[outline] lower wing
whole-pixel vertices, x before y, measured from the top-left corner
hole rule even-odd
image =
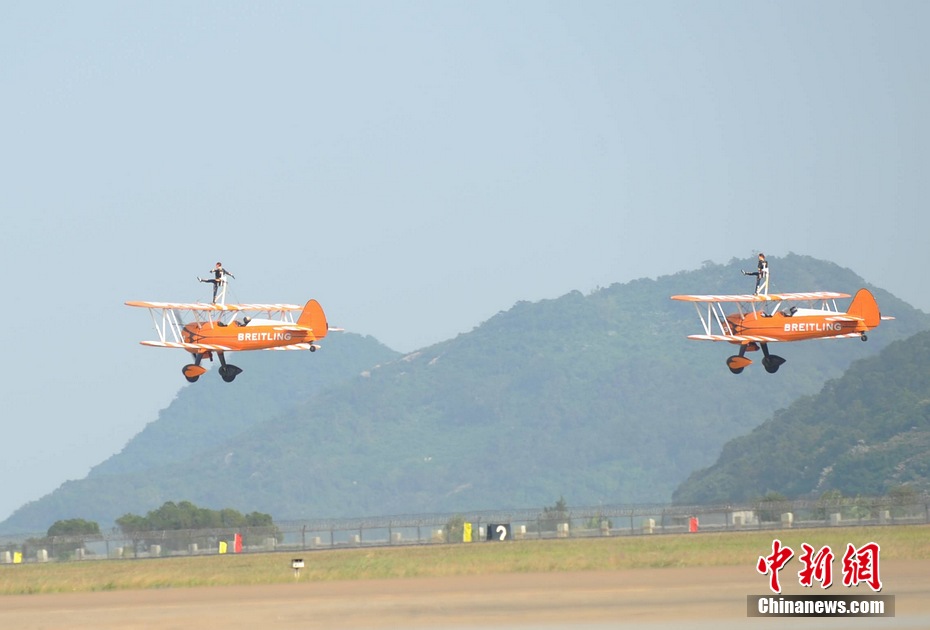
[[[712,335],[701,334],[697,335],[690,335],[686,338],[696,340],[723,341],[738,343],[763,342],[780,342],[801,341],[799,340],[789,340],[763,336],[737,335]],[[857,332],[848,333],[833,335],[826,335],[818,337],[813,337],[809,339],[829,339],[852,338],[860,338],[863,333]]]
[[[763,336],[737,335],[714,335],[700,334],[698,335],[689,335],[687,338],[697,340],[722,341],[746,343],[753,342],[776,342],[782,340],[771,337]]]
[[[201,351],[232,352],[237,351],[229,347],[215,344],[182,343],[154,341],[142,341],[141,344],[146,346],[157,347],[183,349],[189,351]],[[284,346],[280,346],[268,348],[261,348],[264,350],[317,350],[320,346],[310,343],[299,343]],[[247,351],[239,349],[239,351]]]
[[[204,351],[232,351],[232,348],[220,345],[210,344],[183,343],[155,341],[141,341],[140,343],[147,346],[156,347],[174,348],[183,349],[191,351],[195,350]]]

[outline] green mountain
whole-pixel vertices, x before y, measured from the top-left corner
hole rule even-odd
[[[236,381],[235,386],[225,383],[215,374],[210,373],[195,384],[182,387],[173,402],[127,444],[123,450],[92,469],[88,478],[144,471],[154,467],[182,462],[196,456],[205,446],[238,434],[254,425],[283,412],[332,385],[353,377],[374,365],[396,359],[400,354],[388,348],[373,338],[350,334],[333,333],[323,341],[321,350],[312,355],[305,352],[262,352],[236,353],[234,362],[245,371],[242,379]],[[179,353],[179,371],[184,357]]]
[[[828,382],[817,395],[803,397],[765,422],[747,435],[728,442],[716,463],[691,475],[674,493],[674,501],[682,503],[708,503],[757,499],[772,491],[791,498],[815,498],[828,491],[838,491],[844,496],[881,495],[898,486],[907,485],[919,491],[930,491],[930,332],[921,332],[907,339],[893,343],[878,355],[856,361],[842,377]]]
[[[332,333],[322,343],[322,349],[312,354],[305,352],[256,352],[235,354],[235,363],[245,371],[232,387],[210,371],[194,385],[183,384],[172,402],[119,452],[93,468],[85,480],[65,482],[59,489],[40,499],[26,504],[0,525],[0,532],[27,532],[44,531],[64,514],[80,513],[102,523],[112,523],[115,518],[131,511],[142,514],[160,506],[164,502],[150,503],[150,490],[135,480],[156,473],[170,479],[177,464],[196,458],[209,445],[223,442],[315,395],[327,387],[355,376],[374,365],[394,360],[401,355],[369,336],[346,333]],[[178,353],[178,381],[184,383],[180,369],[187,355]]]
[[[561,495],[576,505],[669,501],[673,490],[695,470],[710,465],[724,443],[751,430],[797,398],[816,393],[828,379],[838,377],[856,359],[875,354],[890,342],[930,328],[930,318],[843,268],[808,257],[792,255],[772,260],[772,291],[855,290],[864,285],[872,289],[884,311],[897,317],[871,334],[868,344],[853,340],[786,344],[777,351],[789,361],[776,375],[767,374],[758,363],[736,377],[724,366],[733,346],[685,339],[700,328],[693,306],[668,299],[671,294],[747,292],[753,283],[739,274],[740,260],[650,280],[644,279],[535,303],[521,302],[458,337],[392,360],[378,359],[314,393],[306,390],[291,398],[302,372],[278,365],[251,368],[233,385],[217,383],[215,388],[185,387],[183,394],[117,456],[97,467],[85,480],[67,482],[56,491],[21,508],[0,526],[0,530],[41,531],[57,519],[78,517],[109,523],[126,512],[144,513],[170,500],[272,514],[276,520],[547,506]],[[276,401],[255,403],[229,393],[265,371]],[[323,352],[335,355],[340,349],[331,342]]]

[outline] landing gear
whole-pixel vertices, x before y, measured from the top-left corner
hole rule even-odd
[[[771,355],[763,358],[762,362],[763,366],[767,372],[773,374],[777,372],[781,364],[783,364],[786,360],[779,356],[775,355]]]
[[[762,360],[762,364],[766,371],[772,374],[778,371],[779,367],[787,361],[778,355],[770,354],[768,348],[767,343],[759,343],[751,342],[740,346],[739,354],[731,356],[727,359],[727,365],[732,374],[740,374],[752,361],[744,355],[748,351],[756,351],[760,349],[763,351],[764,357]]]
[[[861,336],[861,341],[866,342],[868,339],[867,335],[864,332]]]
[[[207,371],[205,367],[201,366],[202,359],[207,358],[213,360],[212,352],[206,352],[202,354],[193,354],[194,359],[194,363],[186,365],[182,368],[182,372],[188,382],[194,383]],[[223,352],[217,352],[221,365],[218,371],[224,382],[231,383],[242,371],[242,369],[232,364],[226,363]]]
[[[204,355],[200,354],[193,354],[195,363],[186,365],[182,368],[182,372],[188,382],[193,383],[197,381],[201,375],[205,373],[207,369],[200,365]]]
[[[727,359],[727,365],[732,374],[737,374],[742,373],[746,365],[750,364],[751,360],[734,355]]]
[[[772,374],[776,373],[781,365],[787,361],[778,355],[770,354],[766,343],[762,343],[761,345],[764,355],[762,362],[763,366],[768,373]]]
[[[232,382],[238,374],[242,372],[242,369],[236,366],[231,364],[227,364],[219,368],[219,373],[223,380],[223,381],[228,383]]]
[[[230,383],[233,382],[237,375],[241,373],[242,369],[235,365],[226,363],[223,352],[217,352],[222,366],[219,369],[219,373],[224,382]]]
[[[197,381],[202,374],[206,372],[205,368],[193,364],[189,364],[182,367],[182,372],[188,382],[193,383]]]
[[[744,356],[748,348],[749,349],[747,345],[741,345],[740,347],[739,354],[731,356],[727,359],[727,365],[733,375],[742,373],[746,366],[750,365],[752,363],[751,359]]]

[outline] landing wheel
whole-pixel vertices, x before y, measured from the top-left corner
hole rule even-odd
[[[733,355],[728,358],[726,363],[731,373],[736,374],[742,373],[743,369],[752,363],[752,362],[749,358],[745,357],[745,347],[741,347],[739,355]]]
[[[225,364],[220,367],[218,371],[224,382],[230,383],[233,382],[237,375],[241,373],[242,369],[237,366],[230,364]]]
[[[185,365],[182,369],[182,373],[187,381],[191,383],[196,382],[203,373],[207,370],[201,366],[199,360],[194,364]]]
[[[866,342],[868,339],[867,335],[863,333],[861,336],[861,341]]]
[[[776,373],[781,365],[787,361],[778,355],[771,354],[763,358],[762,362],[763,366],[768,373],[772,374]]]

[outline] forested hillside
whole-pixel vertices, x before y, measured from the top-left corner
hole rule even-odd
[[[168,501],[188,500],[207,507],[224,506],[273,514],[274,520],[544,506],[563,496],[574,505],[669,501],[673,490],[695,470],[711,465],[726,442],[751,430],[801,396],[815,394],[828,379],[838,377],[852,361],[875,353],[890,342],[930,327],[930,317],[872,286],[883,311],[898,317],[870,334],[870,340],[815,341],[778,347],[788,361],[776,375],[767,374],[758,363],[736,377],[725,368],[732,345],[689,341],[685,335],[699,331],[693,306],[669,300],[670,294],[747,292],[753,282],[739,274],[748,261],[732,261],[653,280],[639,280],[535,303],[521,302],[455,338],[388,362],[378,361],[317,393],[290,400],[292,370],[268,368],[280,394],[273,407],[230,402],[205,388],[189,387],[185,420],[175,418],[169,407],[148,429],[147,447],[127,447],[120,459],[98,468],[87,479],[71,482],[16,512],[2,527],[43,530],[57,519],[81,517],[108,523],[126,512],[144,513]],[[805,256],[772,259],[772,291],[838,290],[850,293],[867,284],[850,270]],[[229,431],[204,433],[198,412],[224,419]],[[219,392],[240,386],[239,378],[234,385],[216,384]]]
[[[151,474],[171,478],[173,466],[197,457],[198,453],[232,439],[245,430],[291,408],[327,387],[355,376],[374,365],[393,360],[401,355],[372,338],[350,333],[332,333],[324,340],[322,349],[312,354],[308,352],[256,352],[236,354],[236,364],[246,370],[234,385],[224,383],[213,370],[194,384],[185,384],[180,371],[188,355],[177,353],[179,390],[174,400],[120,451],[92,469],[85,480],[66,482],[54,492],[19,509],[0,526],[0,531],[39,531],[39,523],[59,521],[57,514],[81,513],[103,522],[112,522],[114,518],[131,511],[144,513],[163,504],[153,500],[149,482],[141,481]],[[93,410],[83,410],[87,418],[93,418]]]
[[[716,464],[694,474],[675,491],[674,499],[682,503],[705,503],[754,499],[770,493],[778,493],[791,498],[815,498],[829,491],[837,491],[844,496],[881,495],[896,487],[908,485],[917,490],[930,491],[930,333],[924,332],[891,345],[878,355],[857,361],[841,378],[828,382],[817,395],[804,397],[779,412],[749,434],[726,443]]]
[[[230,387],[213,370],[193,385],[184,385],[170,405],[129,442],[124,449],[92,469],[88,477],[139,471],[188,459],[211,444],[231,438],[253,425],[272,417],[334,384],[342,382],[377,364],[395,359],[400,355],[372,338],[351,334],[332,333],[323,341],[321,350],[312,354],[305,352],[255,352],[236,354],[236,364],[245,370],[243,377]],[[178,381],[184,383],[180,370],[186,356],[178,352]]]

